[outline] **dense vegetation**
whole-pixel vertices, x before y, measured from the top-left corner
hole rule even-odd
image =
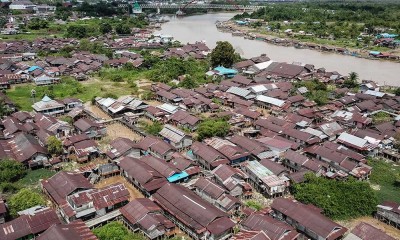
[[[370,181],[377,194],[379,202],[386,201],[391,201],[400,202],[400,167],[396,164],[390,162],[386,162],[382,159],[370,159],[367,164],[373,167],[372,173],[370,177]]]
[[[318,177],[312,174],[306,176],[307,181],[304,183],[294,185],[294,195],[297,200],[307,204],[313,204],[322,209],[325,215],[333,219],[343,220],[371,215],[376,208],[378,201],[375,193],[367,182],[358,181],[352,178],[346,181],[335,181],[324,178]]]
[[[171,58],[164,61],[159,61],[153,65],[148,73],[149,79],[156,82],[160,82],[167,83],[174,79],[176,79],[180,76],[187,75],[197,83],[205,83],[206,78],[204,73],[208,70],[208,65],[207,61],[200,61],[193,59],[184,60],[175,58]],[[189,87],[194,87],[189,83],[185,83]],[[182,86],[185,87],[185,85]]]
[[[133,233],[126,228],[121,222],[111,222],[101,227],[94,229],[93,232],[99,239],[100,240],[143,240],[147,239],[142,235]]]
[[[400,17],[400,2],[388,4],[376,1],[363,3],[351,2],[330,3],[324,2],[307,2],[269,5],[251,14],[245,13],[241,15],[236,15],[234,19],[251,18],[255,18],[265,20],[270,31],[275,32],[282,32],[285,30],[290,29],[294,32],[304,31],[308,35],[300,34],[293,35],[292,37],[302,41],[309,41],[321,44],[332,44],[344,47],[369,47],[373,49],[379,50],[379,48],[370,46],[372,38],[366,35],[360,37],[361,32],[372,34],[380,33],[382,31],[392,33],[400,33],[400,23],[398,20]],[[252,23],[251,26],[256,27],[261,27],[262,23]]]
[[[18,216],[17,212],[39,205],[45,205],[45,200],[42,196],[42,195],[38,193],[27,188],[23,188],[18,192],[16,194],[12,195],[8,201],[8,204],[10,211],[11,216],[15,217]]]
[[[229,131],[230,127],[230,125],[226,120],[222,119],[209,119],[200,123],[197,129],[198,138],[199,142],[206,138],[215,137],[213,136],[223,137],[227,135]]]

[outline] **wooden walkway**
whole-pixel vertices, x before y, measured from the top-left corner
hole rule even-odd
[[[89,228],[93,228],[97,226],[104,224],[102,223],[106,223],[109,221],[113,220],[118,217],[121,216],[121,213],[119,209],[116,210],[111,212],[110,212],[103,216],[93,219],[90,220],[86,222],[86,224]]]

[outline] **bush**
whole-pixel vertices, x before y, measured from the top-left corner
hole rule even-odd
[[[197,131],[198,136],[198,140],[201,141],[206,138],[208,138],[216,136],[220,137],[224,137],[229,133],[230,127],[229,123],[225,120],[221,119],[209,119],[199,124]]]
[[[122,223],[118,222],[111,222],[101,227],[94,229],[93,232],[99,239],[100,240],[145,240],[146,238],[139,234],[136,234],[129,231]]]
[[[24,166],[20,163],[14,160],[6,159],[2,160],[0,160],[0,183],[7,182],[14,182],[26,175],[26,170]]]
[[[9,199],[8,203],[10,210],[10,214],[14,217],[18,216],[18,212],[35,206],[38,205],[45,205],[45,201],[43,197],[38,193],[26,188],[24,188],[14,195]]]
[[[116,82],[123,82],[123,77],[120,75],[114,75],[111,77],[111,81]]]
[[[162,130],[163,126],[162,124],[157,121],[156,121],[151,124],[146,125],[145,127],[145,131],[150,134],[153,135],[158,135],[161,130]]]
[[[312,174],[308,174],[306,177],[307,182],[294,185],[294,195],[296,199],[306,204],[312,204],[322,209],[325,215],[328,217],[339,220],[343,220],[355,218],[363,216],[370,216],[375,211],[377,203],[378,203],[376,194],[367,182],[358,181],[352,178],[346,181],[336,181],[318,177]]]

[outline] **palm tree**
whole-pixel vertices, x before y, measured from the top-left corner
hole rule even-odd
[[[349,80],[351,80],[353,82],[357,82],[358,78],[358,74],[355,72],[351,72],[349,75]]]

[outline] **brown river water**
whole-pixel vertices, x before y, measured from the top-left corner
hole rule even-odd
[[[197,41],[205,41],[208,46],[212,48],[215,47],[217,41],[229,41],[239,54],[247,58],[257,56],[263,53],[267,54],[272,60],[276,61],[292,63],[297,62],[312,64],[317,68],[323,67],[328,71],[337,71],[344,76],[353,71],[359,74],[360,79],[367,80],[372,80],[382,85],[400,86],[400,63],[386,61],[372,60],[337,54],[320,52],[315,50],[303,49],[297,49],[293,47],[287,47],[270,44],[262,41],[245,39],[242,37],[233,36],[229,33],[219,32],[215,25],[216,21],[226,21],[233,17],[235,13],[217,13],[213,14],[198,15],[178,18],[174,16],[169,17],[170,21],[162,25],[162,29],[157,32],[172,36],[177,40],[183,43],[193,43]]]

